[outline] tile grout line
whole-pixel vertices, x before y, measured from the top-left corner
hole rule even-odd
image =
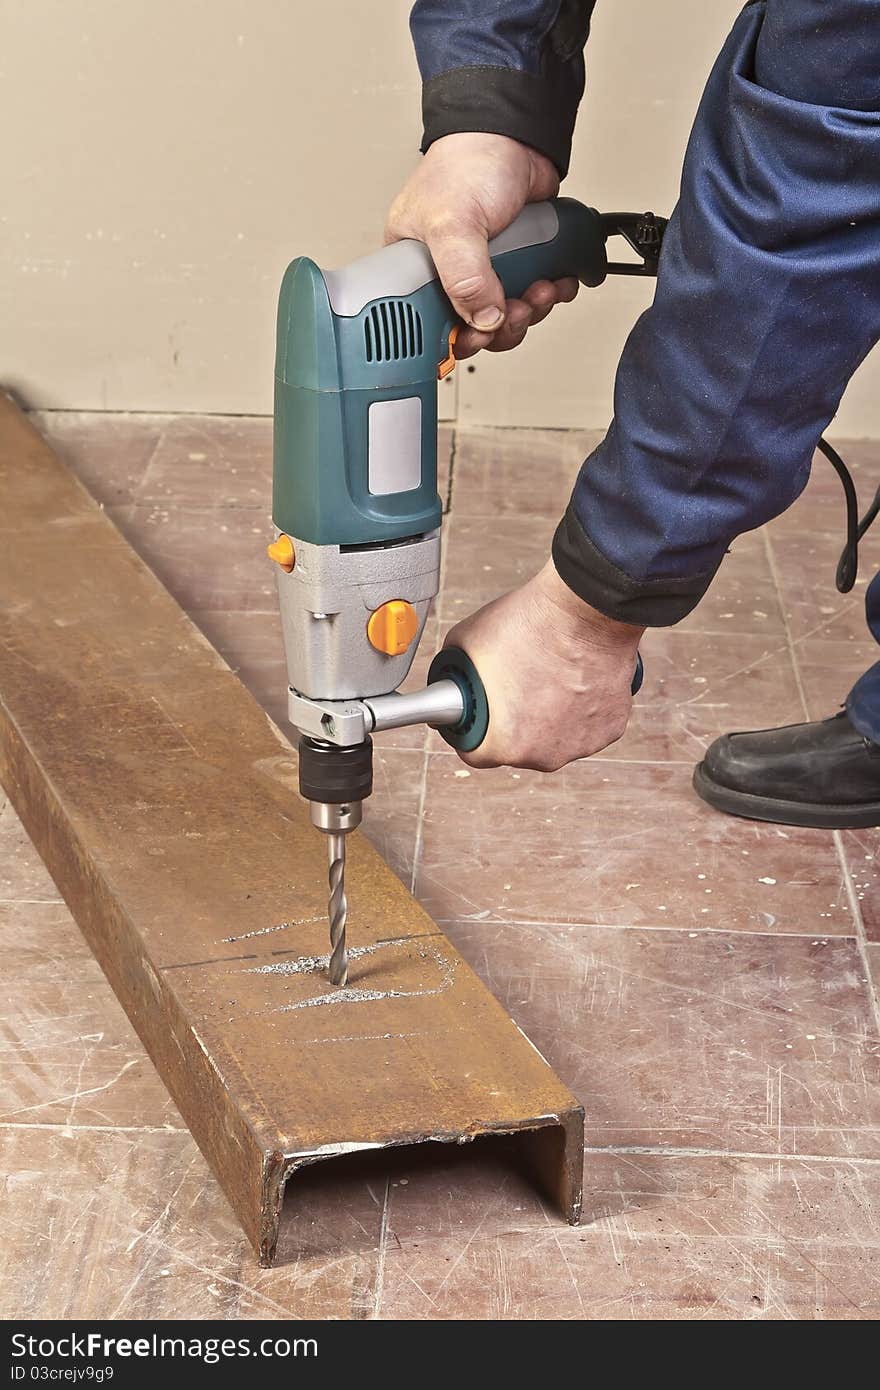
[[[26,416],[114,417],[128,419],[174,420],[178,418],[220,420],[226,419],[272,421],[272,411],[236,411],[137,409],[102,407],[51,406],[38,404],[31,407],[22,407]],[[499,433],[547,434],[560,435],[605,434],[610,426],[608,420],[593,425],[585,424],[562,426],[462,422],[457,415],[437,421],[441,425],[450,425],[464,433],[477,435]],[[831,440],[843,445],[876,443],[872,436],[835,436]]]
[[[66,906],[64,899],[60,898],[0,898],[0,906],[49,905],[62,906]]]
[[[804,1162],[855,1165],[880,1165],[880,1157],[824,1154],[795,1151],[789,1152],[736,1150],[695,1146],[670,1146],[662,1145],[585,1145],[584,1153],[592,1155],[638,1155],[658,1157],[701,1158],[729,1158],[746,1160]],[[171,1126],[77,1125],[69,1126],[65,1123],[36,1122],[32,1123],[0,1121],[0,1131],[66,1131],[74,1136],[83,1133],[186,1135],[191,1138],[190,1131],[183,1127]],[[384,1258],[387,1247],[387,1227],[390,1214],[391,1180],[387,1178],[380,1229],[380,1261],[384,1272]],[[374,1305],[378,1312],[378,1295]]]
[[[387,1249],[388,1222],[391,1200],[391,1180],[389,1175],[386,1179],[379,1236],[379,1244],[376,1273],[375,1292],[371,1320],[378,1320],[384,1288],[384,1278]]]
[[[833,835],[855,926],[855,939],[865,977],[875,1029],[880,1036],[880,999],[875,985],[868,953],[868,943],[861,910],[852,880],[841,832],[835,829]]]
[[[532,927],[582,931],[586,930],[680,933],[693,937],[698,935],[736,937],[766,937],[777,942],[784,940],[858,941],[855,931],[839,932],[801,932],[763,931],[758,929],[668,925],[660,924],[653,925],[632,923],[606,923],[591,921],[570,921],[506,917],[499,918],[435,917],[434,921],[439,926]]]
[[[457,425],[453,423],[450,433],[449,466],[444,504],[442,511],[442,515],[451,515],[457,448]]]
[[[880,1003],[868,955],[868,944],[861,909],[852,879],[849,864],[840,830],[834,830],[832,834],[841,875],[854,926],[854,937],[865,978],[870,1011],[876,1032],[880,1035]],[[797,653],[792,638],[771,540],[765,527],[763,533],[768,561],[779,601],[788,641],[790,658],[798,688],[805,720],[810,720],[810,713]]]
[[[428,772],[430,755],[427,747],[423,747],[420,754],[422,760],[419,778],[419,792],[416,813],[416,831],[413,849],[413,857],[410,878],[410,892],[416,896],[416,883],[421,856],[423,841],[423,827],[427,793]]]
[[[159,451],[165,439],[167,425],[159,430],[155,445],[151,451],[143,472],[131,492],[131,500],[133,505],[138,505],[138,497],[145,483]]]
[[[614,757],[604,757],[599,754],[594,754],[586,758],[575,760],[580,763],[598,764],[623,767],[646,766],[669,767],[687,767],[693,769],[694,765],[694,758],[682,759],[657,759]],[[435,755],[457,757],[455,750],[445,745],[441,747],[434,746],[430,751]]]
[[[794,1152],[790,1153],[767,1151],[750,1151],[689,1147],[630,1145],[593,1146],[585,1144],[584,1153],[591,1155],[616,1154],[652,1157],[707,1158],[727,1159],[816,1163],[874,1166],[880,1166],[880,1157],[857,1157]]]
[[[84,1125],[78,1124],[70,1125],[65,1122],[17,1122],[0,1120],[0,1131],[57,1131],[71,1134],[84,1133],[118,1133],[179,1134],[191,1136],[190,1130],[182,1126],[160,1125]]]

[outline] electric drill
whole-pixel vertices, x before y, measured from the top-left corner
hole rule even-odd
[[[406,695],[395,693],[409,671],[439,581],[441,504],[437,491],[437,385],[455,366],[454,343],[459,323],[424,244],[405,239],[336,271],[323,271],[309,258],[294,259],[283,278],[278,311],[274,425],[273,519],[277,535],[268,552],[275,562],[289,682],[288,715],[298,734],[300,792],[309,802],[312,823],[327,835],[329,860],[330,980],[339,987],[347,983],[345,867],[345,836],[361,822],[363,802],[372,790],[372,731],[426,722],[462,752],[479,747],[489,723],[489,706],[480,677],[464,651],[446,647],[433,660],[426,689]],[[564,198],[529,205],[488,247],[507,297],[517,297],[536,280],[575,276],[586,286],[598,286],[609,273],[655,275],[665,221],[650,214],[601,214],[573,200]],[[605,240],[616,233],[626,238],[639,260],[609,264]],[[642,683],[639,661],[633,689]]]

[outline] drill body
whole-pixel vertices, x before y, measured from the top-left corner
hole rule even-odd
[[[276,352],[273,517],[277,537],[269,552],[275,560],[289,683],[289,718],[300,734],[300,789],[310,802],[313,823],[330,836],[331,940],[334,914],[334,864],[344,857],[344,834],[360,822],[362,801],[371,788],[371,731],[417,721],[434,724],[455,747],[477,746],[489,719],[480,680],[465,656],[445,654],[426,691],[416,695],[394,695],[410,669],[439,580],[441,503],[437,490],[437,386],[454,364],[455,315],[424,244],[404,240],[335,271],[323,271],[307,257],[294,260],[285,273],[279,300]],[[610,270],[654,274],[646,244],[635,239],[636,219],[608,218],[568,198],[530,205],[488,248],[508,297],[516,297],[536,280],[574,275],[585,285],[599,285]],[[640,265],[609,266],[604,243],[611,232],[622,232],[644,258]],[[342,911],[342,952],[331,958],[331,979],[344,983],[344,887],[340,868],[335,883],[337,913]],[[647,213],[649,234],[659,222]]]
[[[454,363],[449,341],[458,320],[441,287],[426,246],[407,240],[368,256],[339,271],[323,272],[308,258],[294,260],[285,274],[280,295],[276,362],[273,517],[277,529],[291,538],[296,558],[292,570],[278,569],[279,592],[291,689],[312,700],[351,700],[396,691],[409,670],[439,578],[441,502],[437,492],[437,377]],[[537,278],[575,272],[588,284],[599,284],[606,274],[604,238],[597,213],[569,200],[531,205],[492,246],[493,260],[509,295],[520,293]],[[384,604],[399,601],[411,607],[374,616]]]

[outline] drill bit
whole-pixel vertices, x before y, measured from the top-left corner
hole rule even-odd
[[[333,833],[328,836],[329,882],[330,891],[328,909],[330,928],[331,953],[329,963],[329,976],[331,983],[339,987],[346,986],[348,974],[348,959],[346,949],[346,932],[347,902],[344,883],[346,850],[344,833]]]

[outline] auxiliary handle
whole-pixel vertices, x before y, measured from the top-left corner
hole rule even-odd
[[[464,707],[464,714],[460,722],[453,726],[439,727],[438,731],[446,742],[459,752],[472,752],[480,746],[488,729],[490,712],[485,687],[470,657],[460,648],[448,647],[440,650],[433,659],[428,674],[428,686],[439,680],[452,680],[461,691]],[[637,659],[630,692],[636,695],[643,684],[644,666],[641,654],[637,652]]]

